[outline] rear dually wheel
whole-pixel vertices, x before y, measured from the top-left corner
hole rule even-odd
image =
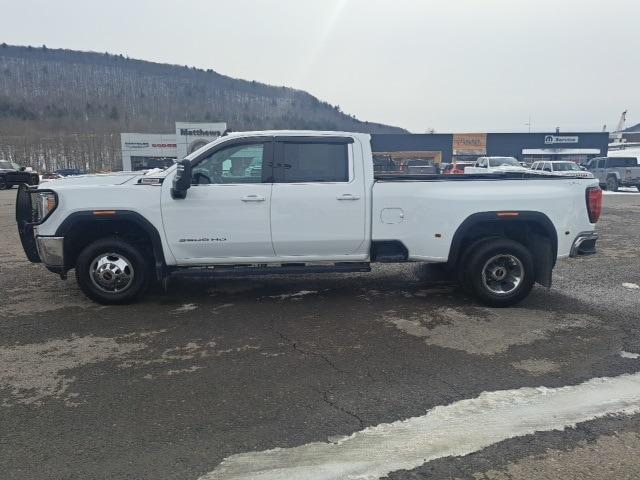
[[[531,253],[524,245],[509,239],[501,238],[482,243],[468,258],[469,263],[465,270],[468,276],[466,280],[477,298],[486,305],[494,307],[506,307],[518,303],[530,293],[535,281],[535,269]]]

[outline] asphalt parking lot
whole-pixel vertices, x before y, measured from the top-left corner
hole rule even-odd
[[[91,479],[356,478],[427,479],[640,478],[640,415],[631,396],[600,413],[570,412],[570,406],[547,403],[561,394],[587,400],[603,394],[624,397],[626,385],[591,380],[606,377],[627,380],[640,370],[640,193],[606,194],[598,255],[559,262],[551,291],[539,287],[517,308],[496,310],[482,307],[452,286],[433,281],[428,269],[415,265],[384,265],[367,274],[171,282],[168,294],[155,289],[138,304],[109,308],[89,302],[78,289],[72,274],[66,282],[24,258],[14,224],[15,190],[0,192],[0,474],[1,479]],[[354,476],[366,461],[376,465],[368,475]],[[440,441],[424,446],[423,438],[432,436]]]

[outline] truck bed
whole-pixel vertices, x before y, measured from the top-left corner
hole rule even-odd
[[[597,180],[517,173],[502,173],[498,174],[430,175],[411,176],[405,175],[377,175],[372,190],[373,203],[372,212],[372,241],[398,240],[407,248],[410,260],[438,262],[447,262],[453,237],[458,228],[472,215],[484,214],[496,219],[498,213],[503,212],[515,216],[532,212],[543,215],[553,227],[558,241],[558,257],[565,257],[569,255],[573,240],[580,232],[593,230],[586,206],[586,188],[597,186]]]

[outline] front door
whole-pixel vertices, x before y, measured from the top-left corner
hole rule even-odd
[[[274,162],[274,179],[271,210],[271,225],[274,250],[278,257],[311,257],[321,259],[352,260],[361,259],[365,257],[366,195],[362,162],[353,162],[354,148],[350,137],[289,137],[285,139],[276,138]]]
[[[173,199],[169,193],[171,185],[163,185],[162,214],[166,238],[174,256],[180,264],[236,263],[253,260],[262,261],[274,257],[270,229],[272,141],[253,139],[232,140],[215,146],[193,162],[192,186],[187,192],[186,199]]]

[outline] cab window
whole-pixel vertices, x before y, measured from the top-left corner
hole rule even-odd
[[[303,141],[298,142],[294,141],[278,142],[276,149],[276,160],[274,165],[275,183],[328,182],[349,182],[349,164],[348,145],[344,143],[317,142]]]
[[[192,184],[197,185],[251,183],[262,183],[262,170],[265,153],[265,143],[260,143],[229,146],[217,151],[194,164],[192,175]]]

